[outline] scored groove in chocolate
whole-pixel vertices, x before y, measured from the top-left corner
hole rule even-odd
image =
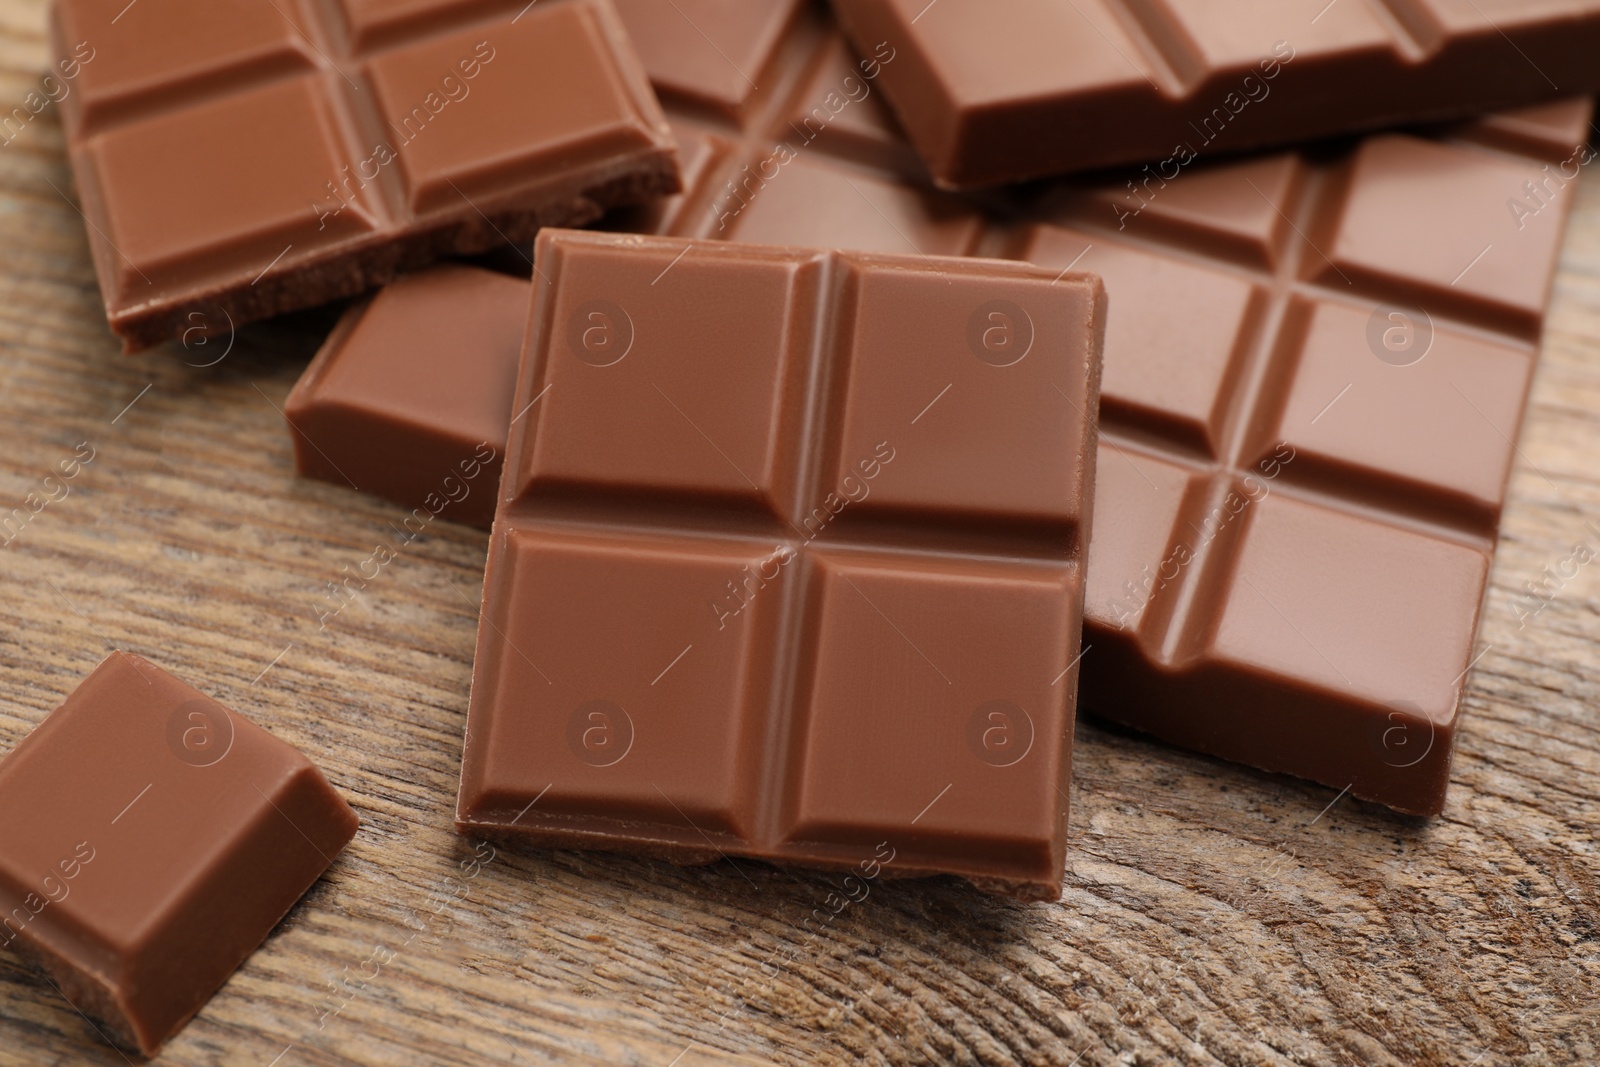
[[[1218,388],[1217,450],[1172,447],[1168,426],[1135,406],[1157,386],[1158,363],[1130,360],[1140,326],[1112,314],[1106,391],[1126,401],[1107,405],[1100,500],[1105,533],[1091,573],[1088,639],[1106,658],[1085,667],[1085,705],[1170,737],[1275,769],[1295,770],[1407,810],[1434,813],[1443,802],[1455,719],[1533,362],[1538,304],[1510,322],[1490,300],[1413,321],[1411,328],[1432,331],[1431,351],[1407,367],[1386,363],[1367,343],[1373,300],[1343,281],[1338,240],[1326,261],[1307,235],[1343,210],[1345,228],[1357,223],[1366,186],[1341,183],[1340,166],[1357,173],[1397,144],[1409,152],[1422,144],[1379,138],[1367,141],[1351,159],[1291,184],[1295,198],[1275,205],[1296,223],[1272,253],[1276,271],[1242,270],[1227,260],[1212,269],[1266,297],[1240,303],[1233,329],[1248,341],[1235,389]],[[1159,243],[1042,226],[1027,233],[1018,254],[1041,263],[1073,260],[1102,274],[1126,315],[1148,321],[1184,294],[1128,261],[1130,249],[1172,257]],[[1543,234],[1523,234],[1536,258],[1552,264],[1561,220],[1554,216]],[[1128,536],[1137,525],[1167,531],[1138,554]],[[1240,359],[1236,348],[1189,349],[1189,358]],[[1451,161],[1460,172],[1499,164],[1463,153]],[[1297,752],[1284,752],[1275,738],[1289,728],[1301,732]],[[1331,555],[1329,549],[1360,541],[1368,558]],[[1475,212],[1443,211],[1436,224],[1498,206],[1480,199]],[[1485,337],[1482,328],[1515,324],[1516,334]],[[1275,704],[1276,724],[1251,710]],[[1387,561],[1417,556],[1409,573]],[[1407,328],[1381,317],[1381,331]],[[1450,277],[1424,280],[1448,288]]]
[[[1588,101],[1563,101],[1452,125],[1161,173],[1152,167],[977,199],[935,192],[883,105],[881,90],[820,19],[803,12],[761,109],[740,122],[669,109],[681,141],[715,141],[721,153],[671,209],[651,219],[619,212],[606,225],[678,234],[907,253],[997,254],[1101,273],[1110,299],[1102,411],[1103,446],[1085,620],[1084,707],[1190,747],[1319,781],[1407,811],[1437,813],[1444,800],[1457,715],[1548,294],[1592,110]],[[1228,503],[1228,488],[1250,472],[1270,490],[1200,546],[1186,528]],[[854,96],[819,131],[791,124],[855,75]],[[1146,567],[1159,569],[1182,544],[1197,558],[1179,567],[1179,581],[1151,594],[1140,592]],[[1435,588],[1383,562],[1421,546]],[[1287,552],[1328,587],[1308,590],[1294,569],[1270,568],[1283,592],[1259,568]],[[1420,362],[1383,348],[1388,329],[1432,345]],[[1336,528],[1371,551],[1334,559],[1317,548]],[[1305,620],[1333,622],[1364,638],[1343,652]],[[1406,624],[1393,634],[1364,617],[1388,613]],[[1290,592],[1310,596],[1304,617],[1287,611]]]
[[[727,0],[675,0],[667,5],[655,0],[616,0],[619,11],[632,29],[635,46],[650,72],[657,93],[681,105],[705,109],[736,121],[760,92],[762,82],[767,78],[803,5],[789,1],[728,4]],[[710,34],[700,27],[709,24],[715,28]]]
[[[70,149],[110,323],[132,348],[173,337],[226,332],[247,321],[349,295],[444,255],[481,251],[509,240],[527,240],[543,223],[582,225],[614,207],[678,188],[672,141],[610,0],[559,0],[534,6],[430,0],[378,7],[361,0],[252,0],[200,10],[173,0],[145,0],[130,8],[102,0],[59,0],[52,28],[60,53],[82,40],[95,50],[63,105]]]
[[[514,428],[490,552],[458,811],[462,832],[508,834],[571,847],[628,848],[696,862],[722,853],[852,868],[887,842],[896,874],[949,873],[1030,899],[1054,899],[1062,880],[1083,538],[1089,518],[1102,292],[1093,278],[1014,263],[864,255],[551,231],[538,240],[533,319],[514,406],[527,412]]]

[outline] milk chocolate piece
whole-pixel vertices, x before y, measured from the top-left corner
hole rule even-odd
[[[1054,205],[1052,221],[1024,230],[1016,253],[1034,262],[1101,271],[1118,310],[1110,317],[1099,505],[1086,613],[1085,707],[1183,745],[1307,777],[1414,814],[1437,814],[1444,805],[1462,692],[1475,657],[1475,635],[1573,185],[1536,161],[1462,145],[1382,134],[1327,160],[1283,155],[1194,174],[1156,199],[1123,231],[1106,218],[1103,199],[1075,194]],[[1546,183],[1542,202],[1525,191],[1527,182]]]
[[[1142,162],[1168,181],[1198,157],[1545,101],[1600,89],[1600,4],[1587,0],[974,0],[833,0],[841,23],[864,55],[895,54],[882,70],[882,86],[938,182],[950,188],[970,188]]]
[[[799,16],[802,5],[789,0],[658,0],[617,0],[617,7],[658,94],[680,107],[699,108],[736,120],[759,102],[760,88],[778,61],[787,32]]]
[[[360,292],[439,258],[530,238],[542,224],[587,224],[612,207],[675,192],[679,181],[670,134],[609,0],[547,0],[537,5],[495,3],[252,0],[196,5],[177,0],[58,0],[53,23],[58,52],[77,69],[73,92],[62,100],[70,150],[109,322],[129,348],[229,332],[239,324]]]
[[[1578,99],[1503,112],[1422,135],[1392,134],[1185,170],[1174,181],[1072,180],[985,202],[935,191],[909,165],[881,88],[898,62],[847,56],[822,22],[803,12],[760,83],[770,95],[735,121],[668,109],[676,131],[725,144],[725,156],[688,189],[659,232],[915,254],[987,252],[1102,273],[1109,295],[1100,476],[1086,610],[1083,707],[1188,747],[1316,780],[1410,812],[1437,813],[1444,801],[1461,697],[1474,658],[1478,613],[1564,225],[1588,149],[1592,102]],[[1271,495],[1207,534],[1234,483],[1266,474]],[[1196,559],[1172,571],[1181,547]],[[1406,559],[1418,578],[1395,572]]]
[[[0,764],[0,949],[16,950],[40,965],[51,985],[96,1023],[101,1035],[151,1056],[197,1012],[328,867],[357,831],[356,815],[301,753],[138,656],[115,652],[106,660]]]
[[[861,875],[949,873],[1025,899],[1055,899],[1063,873],[1084,532],[1089,521],[1103,291],[1093,277],[998,261],[864,255],[546,230],[537,241],[532,320],[513,407],[527,412],[514,428],[490,550],[457,816],[458,830],[568,847],[633,850],[693,863],[731,855],[852,870]]]
[[[493,518],[510,413],[509,406],[527,322],[529,286],[525,280],[470,267],[449,264],[404,277],[347,312],[292,391],[285,405],[300,474],[378,494],[411,510],[487,527]]]

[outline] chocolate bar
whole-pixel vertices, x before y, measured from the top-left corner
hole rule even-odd
[[[1098,523],[1103,530],[1087,597],[1084,707],[1179,744],[1318,781],[1403,810],[1434,814],[1443,806],[1462,690],[1473,663],[1478,611],[1560,241],[1579,169],[1595,157],[1584,143],[1593,106],[1581,99],[1505,112],[1423,133],[1396,134],[1199,168],[1170,183],[1063,182],[991,203],[931,190],[875,87],[885,63],[856,58],[803,3],[763,6],[781,33],[713,40],[762,90],[738,95],[718,79],[665,96],[685,160],[686,192],[661,205],[615,213],[606,225],[654,232],[909,253],[1006,254],[1101,271],[1110,292]],[[1400,639],[1360,620],[1342,631],[1337,661],[1327,637],[1301,643],[1292,625],[1241,631],[1240,613],[1261,588],[1257,612],[1296,606],[1249,567],[1266,550],[1322,561],[1331,578],[1302,613],[1313,620],[1413,619],[1417,638]],[[1379,552],[1360,557],[1324,543],[1346,526],[1365,544],[1417,548],[1434,573],[1464,575],[1468,591],[1452,604],[1394,581]],[[1427,353],[1408,393],[1416,411],[1383,408],[1381,390],[1333,380],[1316,410],[1304,410],[1316,371],[1353,358],[1352,370],[1385,373],[1410,357],[1389,347]],[[1458,362],[1474,376],[1443,382],[1423,375]],[[624,7],[635,34],[663,32]],[[1478,392],[1481,367],[1497,383],[1493,397]],[[1367,326],[1338,331],[1352,308]],[[1318,522],[1269,523],[1279,511]],[[1297,650],[1263,640],[1294,635]],[[1341,429],[1342,408],[1362,417]],[[1250,491],[1227,495],[1230,477]]]
[[[102,1036],[151,1056],[194,1015],[330,865],[359,828],[355,814],[302,753],[138,656],[115,652],[0,763],[0,950],[17,951],[38,964],[53,987],[96,1023]]]
[[[1056,899],[1062,882],[1082,583],[1081,552],[1090,509],[1104,291],[1092,276],[997,261],[880,256],[548,230],[537,239],[532,319],[513,406],[517,411],[489,555],[457,815],[459,832],[579,848],[626,849],[693,863],[731,855],[852,870],[860,877],[946,873],[1025,899]]]
[[[58,0],[52,21],[57,52],[76,64],[75,91],[62,101],[70,154],[110,325],[128,349],[225,333],[249,321],[355,294],[439,258],[529,239],[541,225],[586,225],[608,209],[676,191],[678,176],[671,136],[609,0],[548,0],[540,5],[423,0],[397,6],[358,0],[323,3],[271,0],[195,5],[176,0]]]
[[[973,188],[1135,163],[1168,182],[1199,160],[1254,148],[1536,103],[1600,89],[1600,4],[1586,0],[1123,0],[833,0],[840,23],[864,55],[886,46],[898,57],[883,68],[882,87],[938,183],[950,188]]]
[[[486,527],[492,522],[529,302],[529,284],[517,278],[468,266],[444,265],[406,276],[348,310],[292,391],[283,407],[294,442],[297,469],[301,474],[383,496],[417,515],[438,516]]]
[[[1187,747],[1325,783],[1408,812],[1438,813],[1444,801],[1462,691],[1474,660],[1478,613],[1562,234],[1580,170],[1595,157],[1586,144],[1592,104],[1578,99],[1512,111],[1429,131],[1391,134],[1191,169],[1171,181],[1068,181],[982,200],[935,191],[904,143],[879,87],[902,55],[851,54],[813,11],[796,3],[765,6],[784,38],[745,52],[706,19],[699,24],[764,90],[758,101],[715,114],[667,103],[686,158],[712,158],[656,221],[661,233],[905,253],[1005,255],[1101,273],[1110,297],[1102,422],[1104,440],[1086,609],[1083,707]],[[1396,573],[1401,558],[1428,582]],[[648,223],[624,211],[611,225]]]

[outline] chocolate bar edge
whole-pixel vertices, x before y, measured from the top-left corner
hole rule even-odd
[[[362,294],[447,257],[479,254],[508,243],[526,243],[544,228],[583,226],[599,219],[609,210],[680,192],[674,154],[660,154],[652,171],[622,176],[540,206],[464,218],[352,254],[341,250],[289,272],[264,278],[258,284],[238,283],[205,296],[204,325],[195,323],[196,304],[156,305],[147,310],[113,313],[107,317],[112,329],[123,341],[126,355],[170,341],[193,343],[197,336],[227,336],[236,326]]]
[[[1079,138],[1070,150],[1055,150],[1047,163],[1032,155],[1023,164],[1000,162],[994,145],[1030,139],[1026,131],[1039,129],[1079,107],[1093,94],[1085,91],[1028,99],[1017,97],[965,110],[950,98],[933,68],[940,57],[924,50],[892,0],[828,0],[834,17],[850,43],[865,55],[877,41],[888,41],[902,56],[893,64],[883,64],[881,76],[889,106],[927,167],[934,185],[947,191],[974,192],[1022,183],[1150,162],[1169,151],[1171,145],[1088,149]],[[1294,135],[1283,135],[1280,124],[1229,126],[1227,145],[1206,154],[1220,159],[1317,140],[1374,133],[1393,128],[1440,124],[1595,92],[1596,78],[1585,84],[1557,84],[1535,65],[1540,77],[1523,88],[1501,87],[1496,95],[1443,106],[1416,105],[1382,117],[1365,118],[1335,113],[1322,116],[1297,112]],[[1174,118],[1203,121],[1207,106],[1197,100],[1166,97],[1163,102]],[[1428,62],[1398,63],[1396,69],[1410,73]],[[1531,64],[1520,47],[1502,33],[1504,43]],[[1573,30],[1600,39],[1600,28],[1592,26]],[[918,110],[901,106],[906,100],[917,100]],[[1221,105],[1221,93],[1211,104]]]

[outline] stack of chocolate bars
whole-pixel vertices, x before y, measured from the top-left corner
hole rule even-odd
[[[64,100],[70,155],[110,326],[130,350],[225,333],[269,316],[358,295],[288,399],[288,434],[300,473],[389,498],[422,526],[440,516],[491,530],[456,823],[461,834],[703,862],[735,854],[879,877],[945,874],[1030,901],[1062,891],[1076,706],[1174,744],[1307,779],[1420,816],[1443,810],[1460,707],[1558,252],[1600,89],[1600,2],[1577,0],[838,0],[236,0],[56,0],[52,33],[77,90]],[[150,1053],[196,1011],[355,833],[354,815],[304,758],[147,662],[117,653],[0,766],[0,822],[27,830],[0,845],[5,933],[121,1042]],[[103,814],[118,834],[82,839]],[[195,903],[225,891],[249,906]]]

